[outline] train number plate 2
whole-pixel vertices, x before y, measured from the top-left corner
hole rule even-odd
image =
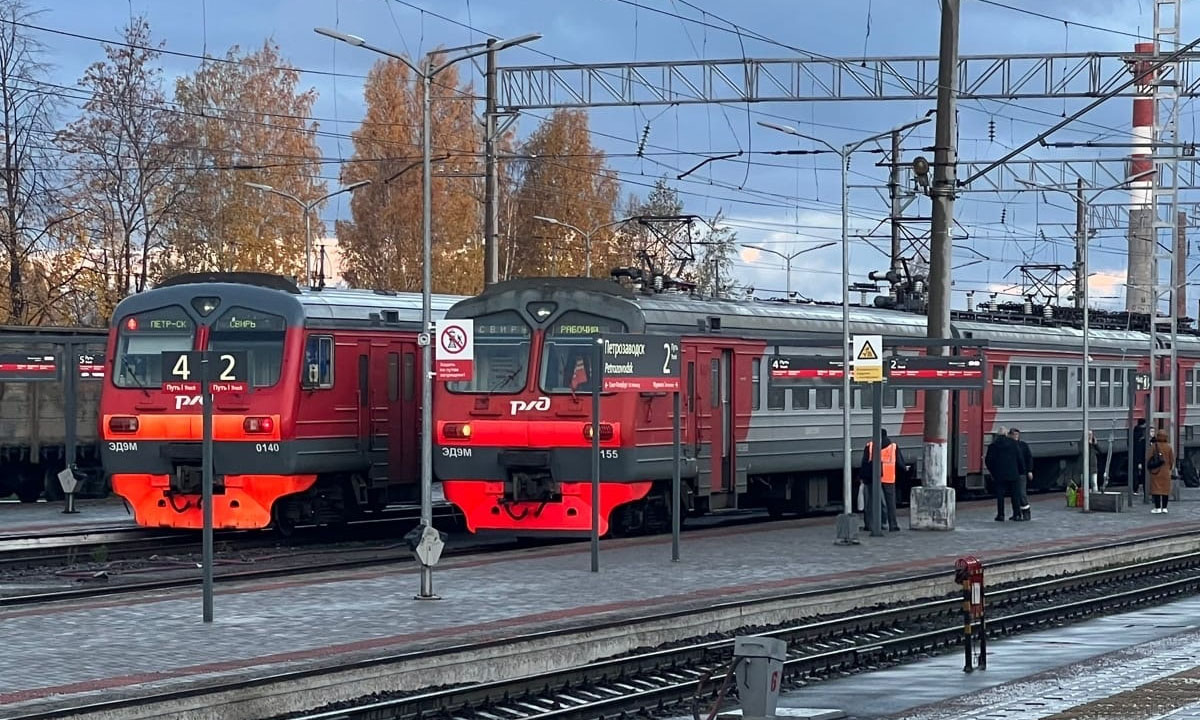
[[[138,446],[136,442],[121,441],[123,442],[108,442],[107,446],[109,451],[118,453],[125,452],[135,452],[138,450]]]
[[[280,451],[280,447],[279,443],[256,443],[255,448],[257,453],[277,453]]]

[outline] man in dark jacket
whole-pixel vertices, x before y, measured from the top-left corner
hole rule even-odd
[[[1141,491],[1145,478],[1145,459],[1147,455],[1147,427],[1145,418],[1137,419],[1133,434],[1134,477],[1130,479],[1131,493],[1137,493]]]
[[[1005,497],[1016,482],[1026,472],[1019,447],[1015,441],[1008,436],[1006,428],[1000,427],[989,446],[985,458],[985,465],[992,478],[997,506],[997,513],[995,520],[1000,522],[1004,521]]]
[[[1014,427],[1009,430],[1009,437],[1015,441],[1019,449],[1022,463],[1024,470],[1012,488],[1012,501],[1013,515],[1010,519],[1015,521],[1030,520],[1031,516],[1031,511],[1028,503],[1027,492],[1028,483],[1033,480],[1033,469],[1034,465],[1031,450],[1028,444],[1020,439],[1020,430]]]

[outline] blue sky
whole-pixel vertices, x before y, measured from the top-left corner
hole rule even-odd
[[[306,73],[301,80],[321,93],[314,111],[324,130],[348,135],[362,116],[361,79],[377,56],[313,34],[313,26],[330,26],[365,37],[374,44],[414,54],[430,48],[540,32],[543,40],[502,53],[501,65],[542,64],[554,58],[570,62],[790,56],[789,50],[703,25],[726,25],[698,8],[794,47],[834,57],[937,54],[939,0],[754,0],[736,3],[709,0],[375,0],[69,0],[43,4],[40,26],[97,37],[116,38],[132,12],[147,15],[155,35],[177,52],[222,54],[233,43],[249,48],[272,36],[295,66],[342,75]],[[595,144],[611,153],[633,153],[645,124],[650,122],[649,147],[661,153],[694,152],[697,156],[661,154],[649,160],[615,156],[609,164],[621,173],[626,193],[641,193],[661,175],[673,177],[713,152],[796,149],[796,140],[756,125],[757,120],[779,121],[838,145],[923,115],[932,105],[922,102],[827,102],[597,109],[591,113]],[[832,156],[752,156],[754,161],[718,161],[677,184],[688,212],[711,216],[720,209],[743,241],[790,252],[838,239],[839,201],[837,162]],[[1055,21],[973,0],[963,0],[959,50],[962,54],[1131,50],[1136,35],[1150,32],[1153,0],[1077,0],[1049,3],[1032,0],[1005,0],[1005,4],[1053,15]],[[955,265],[990,258],[955,272],[954,307],[962,307],[967,289],[981,294],[1014,285],[1020,262],[1072,262],[1073,250],[1061,231],[1045,226],[1046,240],[1038,237],[1038,222],[1073,223],[1073,212],[1058,198],[1029,194],[972,194],[957,202],[956,218],[971,235],[974,251],[955,250]],[[1024,104],[968,100],[960,104],[960,159],[994,160],[1083,103],[1047,100]],[[1102,233],[1092,244],[1093,293],[1099,304],[1118,305],[1124,271],[1124,233]],[[833,300],[839,293],[840,249],[834,246],[804,254],[793,267],[793,287],[810,296]],[[103,51],[96,42],[43,33],[55,83],[72,84]],[[1126,139],[1131,101],[1117,98],[1087,116],[1089,124],[1061,132],[1059,140]],[[768,296],[784,289],[783,262],[747,251],[739,261],[738,278]],[[867,232],[888,213],[877,192],[860,188],[851,195],[852,230]],[[851,271],[856,279],[887,264],[884,256],[861,241],[852,244]],[[887,175],[866,155],[854,158],[852,184],[882,186]],[[348,157],[353,151],[348,139],[322,138],[325,156]],[[194,71],[196,60],[166,56],[162,61],[168,76]],[[1192,107],[1184,105],[1180,128],[1184,141],[1194,137]],[[906,147],[932,144],[932,122],[913,135]],[[1085,150],[1041,150],[1038,155],[1080,158]],[[519,132],[531,132],[543,110],[520,119]],[[326,207],[326,220],[345,215],[345,202]],[[910,212],[928,215],[928,199],[921,198]],[[1063,24],[1062,19],[1098,26],[1101,30]],[[1115,203],[1126,196],[1114,191],[1102,199]],[[995,140],[988,140],[988,121],[995,122]],[[335,177],[337,167],[328,165],[323,174]],[[1122,149],[1105,149],[1106,156],[1122,155]],[[688,20],[663,15],[654,9],[685,16]]]

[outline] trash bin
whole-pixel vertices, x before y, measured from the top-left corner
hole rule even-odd
[[[744,720],[761,720],[774,718],[780,689],[784,661],[786,657],[786,643],[777,639],[765,637],[739,637],[735,639],[734,656],[737,663],[736,678]]]

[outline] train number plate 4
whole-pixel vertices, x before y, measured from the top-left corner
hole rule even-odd
[[[279,443],[256,443],[255,448],[257,453],[277,453],[280,451],[280,447]]]
[[[135,452],[139,449],[136,442],[121,441],[123,442],[108,442],[108,450],[112,452],[122,453],[123,452]]]

